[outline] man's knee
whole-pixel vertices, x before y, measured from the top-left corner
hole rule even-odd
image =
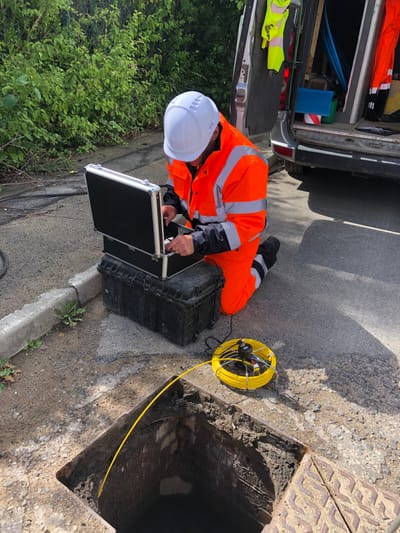
[[[226,290],[226,287],[224,287],[221,294],[221,310],[223,314],[231,315],[237,313],[243,309],[247,304],[249,300],[253,294],[255,290],[255,283],[253,277],[248,284],[244,286],[237,282],[232,290]]]

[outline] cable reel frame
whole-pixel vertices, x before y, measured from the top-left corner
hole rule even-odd
[[[214,352],[212,358],[212,367],[215,374],[223,383],[233,388],[244,390],[255,390],[269,383],[276,373],[276,357],[273,351],[266,345],[254,339],[244,338],[239,339],[232,339],[221,344],[217,348]],[[241,375],[227,368],[235,365],[229,363],[236,363],[236,366],[241,365],[246,375]]]

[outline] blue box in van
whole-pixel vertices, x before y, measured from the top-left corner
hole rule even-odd
[[[310,113],[325,116],[329,116],[331,111],[331,106],[334,93],[333,91],[313,89],[303,88],[299,88],[296,102],[295,111],[297,113]]]

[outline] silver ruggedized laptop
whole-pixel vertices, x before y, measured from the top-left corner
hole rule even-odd
[[[169,278],[201,261],[202,257],[196,254],[191,256],[181,256],[165,250],[165,246],[170,239],[180,233],[190,232],[190,228],[171,222],[166,228],[162,215],[162,194],[159,186],[146,180],[140,179],[94,164],[89,164],[85,169],[85,175],[92,215],[95,229],[103,235],[104,245],[104,252],[154,276],[163,279]]]

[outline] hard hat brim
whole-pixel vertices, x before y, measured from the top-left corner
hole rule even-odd
[[[179,153],[173,150],[169,145],[166,139],[164,139],[163,147],[165,155],[172,159],[188,163],[197,159],[198,159],[207,147],[211,137],[205,145],[205,146],[198,150],[193,152],[184,152]]]

